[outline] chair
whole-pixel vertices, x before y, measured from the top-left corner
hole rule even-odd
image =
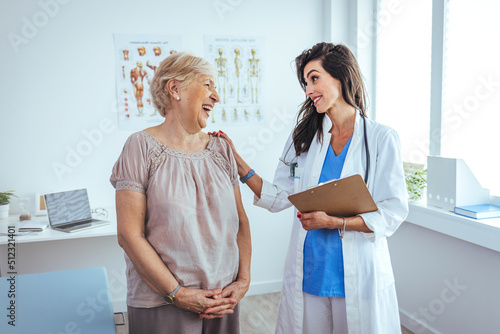
[[[1,312],[0,333],[41,333],[50,334],[81,333],[104,334],[116,334],[116,330],[107,276],[105,268],[87,268],[81,269],[34,274],[0,277],[0,306]],[[122,325],[126,322],[122,312],[123,321]]]

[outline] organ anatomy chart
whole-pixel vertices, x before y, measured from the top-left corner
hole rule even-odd
[[[152,80],[161,61],[169,55],[181,50],[181,36],[173,35],[140,35],[114,34],[116,65],[116,70],[117,108],[119,128],[125,130],[138,130],[161,123],[163,119],[155,109],[153,105],[149,89]]]
[[[265,121],[263,77],[264,69],[264,38],[250,37],[218,36],[205,36],[204,58],[212,63],[216,71],[216,83],[220,101],[211,113],[209,123],[221,125],[239,125],[260,124]]]

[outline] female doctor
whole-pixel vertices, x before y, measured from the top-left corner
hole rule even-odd
[[[276,333],[286,334],[293,333],[350,333],[377,333],[384,334],[401,333],[398,308],[393,275],[386,238],[393,234],[406,217],[408,210],[407,197],[398,136],[394,130],[366,118],[365,111],[366,106],[365,89],[356,59],[346,46],[327,43],[319,43],[296,58],[297,76],[307,98],[300,109],[298,121],[286,144],[272,183],[261,179],[237,153],[230,139],[223,132],[213,133],[228,140],[235,154],[241,181],[249,186],[256,195],[254,203],[273,212],[281,211],[291,206],[287,196],[328,180],[342,178],[356,174],[363,176],[368,188],[378,207],[377,211],[350,217],[333,217],[322,212],[298,213],[294,219],[289,249],[287,256]]]

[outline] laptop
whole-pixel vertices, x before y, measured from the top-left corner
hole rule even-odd
[[[90,206],[86,189],[76,190],[46,194],[44,196],[50,227],[56,230],[70,233],[74,232],[98,227],[107,225],[111,222],[92,218]]]

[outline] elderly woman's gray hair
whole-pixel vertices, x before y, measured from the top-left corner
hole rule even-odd
[[[201,75],[206,75],[215,76],[215,71],[212,65],[206,60],[200,57],[195,56],[188,52],[179,52],[171,55],[163,60],[160,64],[155,74],[150,87],[153,103],[155,107],[164,118],[167,110],[171,108],[170,95],[166,86],[169,80],[174,79],[180,82],[180,88],[185,87]]]

